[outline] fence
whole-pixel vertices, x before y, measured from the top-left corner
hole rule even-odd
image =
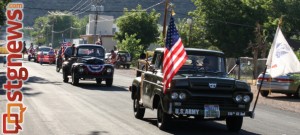
[[[228,75],[231,77],[237,79],[240,77],[240,80],[244,81],[248,82],[247,81],[256,79],[259,74],[264,70],[266,62],[266,59],[258,59],[257,62],[256,67],[257,65],[257,70],[258,71],[254,72],[253,67],[253,58],[247,57],[240,57],[240,66],[235,67],[235,69]],[[228,58],[226,59],[227,65],[227,72],[228,72],[233,68],[236,63],[236,58]],[[240,67],[240,72],[239,70]]]

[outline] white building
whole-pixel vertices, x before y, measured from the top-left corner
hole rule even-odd
[[[90,14],[89,17],[89,21],[87,25],[86,26],[86,35],[81,35],[81,38],[84,38],[89,44],[93,44],[96,42],[101,40],[102,42],[102,44],[106,50],[108,52],[113,49],[114,49],[114,45],[115,47],[117,43],[113,38],[116,31],[116,27],[114,24],[114,18],[113,16],[101,15],[98,14],[98,16],[95,14]]]

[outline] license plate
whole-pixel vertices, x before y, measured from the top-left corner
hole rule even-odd
[[[204,118],[219,118],[220,116],[220,112],[219,105],[204,105]]]

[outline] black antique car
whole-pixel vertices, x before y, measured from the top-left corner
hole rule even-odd
[[[104,59],[105,51],[103,47],[98,45],[86,44],[81,44],[83,45],[78,45],[73,48],[73,52],[72,57],[67,60],[67,61],[63,62],[62,68],[63,76],[63,80],[64,82],[68,82],[70,76],[72,79],[72,84],[74,85],[78,85],[80,78],[81,80],[92,79],[96,79],[97,84],[101,84],[102,80],[106,82],[106,86],[112,86],[113,81],[114,69],[113,65],[109,64],[105,64]]]
[[[185,63],[180,69],[174,77],[168,89],[163,93],[163,74],[162,70],[163,56],[164,48],[160,48],[155,50],[152,61],[144,61],[143,65],[148,65],[148,66],[137,71],[137,75],[129,89],[132,92],[131,97],[133,100],[133,109],[135,117],[141,119],[144,117],[145,109],[157,109],[157,124],[160,129],[165,129],[169,127],[173,119],[178,119],[213,120],[226,120],[226,124],[229,131],[238,131],[241,129],[243,121],[243,117],[253,117],[253,113],[249,109],[253,96],[253,95],[248,84],[244,82],[227,77],[225,57],[224,53],[217,51],[190,48],[186,48],[188,58]]]

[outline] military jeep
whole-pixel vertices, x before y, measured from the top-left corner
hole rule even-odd
[[[133,102],[133,108],[134,116],[139,119],[143,118],[145,113],[145,109],[157,109],[157,124],[159,128],[163,130],[168,128],[174,119],[201,120],[226,120],[226,124],[229,131],[237,132],[241,129],[243,121],[243,117],[252,117],[253,113],[249,110],[250,104],[253,98],[253,94],[250,89],[250,87],[247,83],[227,77],[226,64],[224,53],[217,51],[190,48],[186,48],[188,58],[185,63],[180,69],[174,77],[168,89],[163,93],[163,74],[162,70],[163,56],[164,48],[159,48],[155,50],[152,61],[140,60],[138,65],[140,64],[144,66],[147,65],[145,69],[138,66],[137,77],[133,80],[132,84],[129,88]]]
[[[113,81],[114,69],[113,65],[109,64],[105,64],[104,59],[105,50],[102,46],[96,45],[84,44],[82,45],[78,45],[74,47],[72,53],[73,51],[72,57],[67,60],[67,61],[63,62],[62,66],[63,78],[63,82],[67,83],[69,81],[69,77],[73,78],[72,79],[72,84],[74,85],[78,85],[81,78],[81,80],[92,79],[96,79],[97,84],[101,84],[102,80],[106,82],[106,86],[112,86]]]

